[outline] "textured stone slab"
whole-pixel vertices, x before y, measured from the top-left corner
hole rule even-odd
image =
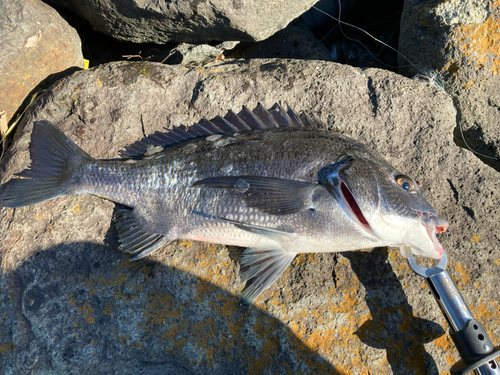
[[[0,362],[7,374],[20,369],[69,373],[85,368],[97,373],[283,373],[293,372],[314,373],[443,373],[459,358],[448,335],[446,322],[422,279],[413,274],[395,248],[333,254],[300,254],[287,271],[250,307],[240,306],[239,261],[241,249],[179,240],[140,262],[128,263],[128,257],[117,249],[116,231],[111,224],[113,204],[96,197],[86,195],[61,198],[23,209],[0,209],[1,279]],[[374,146],[397,168],[423,182],[423,192],[439,213],[451,222],[447,232],[439,235],[450,260],[449,270],[476,317],[483,322],[498,346],[500,310],[499,280],[500,248],[497,227],[499,214],[498,173],[454,143],[455,112],[451,99],[438,88],[385,71],[374,69],[363,70],[324,61],[256,60],[217,62],[192,68],[151,63],[113,63],[77,73],[55,84],[23,119],[17,139],[2,166],[2,182],[29,164],[28,147],[33,120],[44,119],[54,122],[93,157],[112,158],[126,145],[158,129],[194,122],[246,106],[253,108],[260,101],[266,108],[283,99],[298,111],[307,110],[332,128]]]

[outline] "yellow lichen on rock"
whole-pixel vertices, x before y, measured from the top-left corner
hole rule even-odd
[[[192,241],[188,240],[187,240],[180,242],[180,244],[178,245],[185,247],[187,249],[189,249],[192,245],[193,244]]]
[[[468,89],[474,85],[474,81],[472,80],[468,82],[463,85],[463,89]]]
[[[70,210],[76,213],[80,213],[81,212],[81,208],[80,207],[78,204],[74,204],[74,205]]]
[[[0,353],[8,353],[14,350],[15,348],[15,347],[14,343],[8,343],[1,346],[0,347]]]
[[[455,266],[455,270],[459,272],[461,276],[460,280],[459,281],[463,284],[469,284],[470,280],[470,276],[464,267],[461,263],[459,263]]]
[[[464,55],[475,65],[476,71],[488,67],[492,75],[497,75],[500,71],[500,22],[495,20],[491,16],[482,24],[469,25],[459,24],[452,30],[451,39],[457,42],[459,47]]]
[[[449,366],[451,366],[456,363],[459,359],[459,357],[457,353],[454,345],[449,335],[445,334],[440,337],[434,340],[433,342],[436,347],[446,353],[446,360]]]

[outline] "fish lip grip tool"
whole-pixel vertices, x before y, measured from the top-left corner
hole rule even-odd
[[[500,368],[496,359],[500,354],[500,346],[495,348],[488,334],[481,323],[474,318],[464,301],[454,281],[446,270],[447,262],[447,255],[444,251],[442,257],[434,268],[426,268],[418,265],[412,254],[407,258],[410,267],[415,273],[425,278],[443,314],[447,320],[452,330],[450,335],[462,359],[450,368],[451,374],[465,374],[475,370],[478,374],[493,374],[500,375]]]

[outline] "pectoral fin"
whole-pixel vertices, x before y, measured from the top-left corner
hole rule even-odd
[[[282,274],[297,254],[280,250],[264,250],[246,249],[243,253],[241,261],[241,267],[246,269],[240,273],[241,282],[247,282],[241,297],[243,304],[250,304]]]
[[[255,208],[264,213],[276,215],[284,215],[291,214],[314,208],[312,198],[314,191],[321,186],[319,184],[269,177],[243,176],[232,176],[228,177],[212,177],[196,181],[192,186],[216,188],[230,190],[242,196],[247,206]]]
[[[161,247],[171,241],[170,239],[160,234],[150,233],[143,229],[140,223],[140,218],[134,210],[127,207],[119,207],[115,209],[114,216],[114,220],[118,231],[119,241],[123,250],[131,253],[135,256],[130,259],[130,261],[134,261],[143,258],[159,249]]]

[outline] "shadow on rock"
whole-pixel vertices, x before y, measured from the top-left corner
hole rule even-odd
[[[366,301],[373,319],[365,322],[356,333],[363,343],[373,347],[386,350],[387,358],[393,373],[404,373],[411,368],[422,374],[439,373],[434,359],[426,352],[423,344],[434,340],[444,334],[443,327],[433,322],[415,317],[407,300],[400,281],[396,276],[388,260],[388,254],[387,249],[381,251],[363,252],[348,252],[341,254],[350,260],[351,267],[366,290]]]
[[[458,146],[468,150],[474,150],[474,155],[479,158],[482,162],[496,170],[498,172],[500,172],[500,156],[497,154],[494,142],[485,143],[484,136],[482,129],[479,127],[474,127],[461,132],[460,128],[458,125],[454,130],[454,141]],[[468,144],[466,145],[463,138]]]
[[[84,242],[64,244],[42,250],[9,272],[3,272],[1,282],[10,301],[10,332],[6,331],[13,343],[3,357],[3,367],[7,372],[22,368],[37,372],[74,373],[83,370],[99,373],[181,374],[202,373],[286,373],[300,371],[310,373],[338,373],[335,369],[318,354],[303,343],[280,321],[255,307],[242,306],[238,297],[179,267],[171,267],[157,261],[145,259],[139,262],[129,262],[128,257],[116,250],[115,241],[111,240],[105,246]]]

